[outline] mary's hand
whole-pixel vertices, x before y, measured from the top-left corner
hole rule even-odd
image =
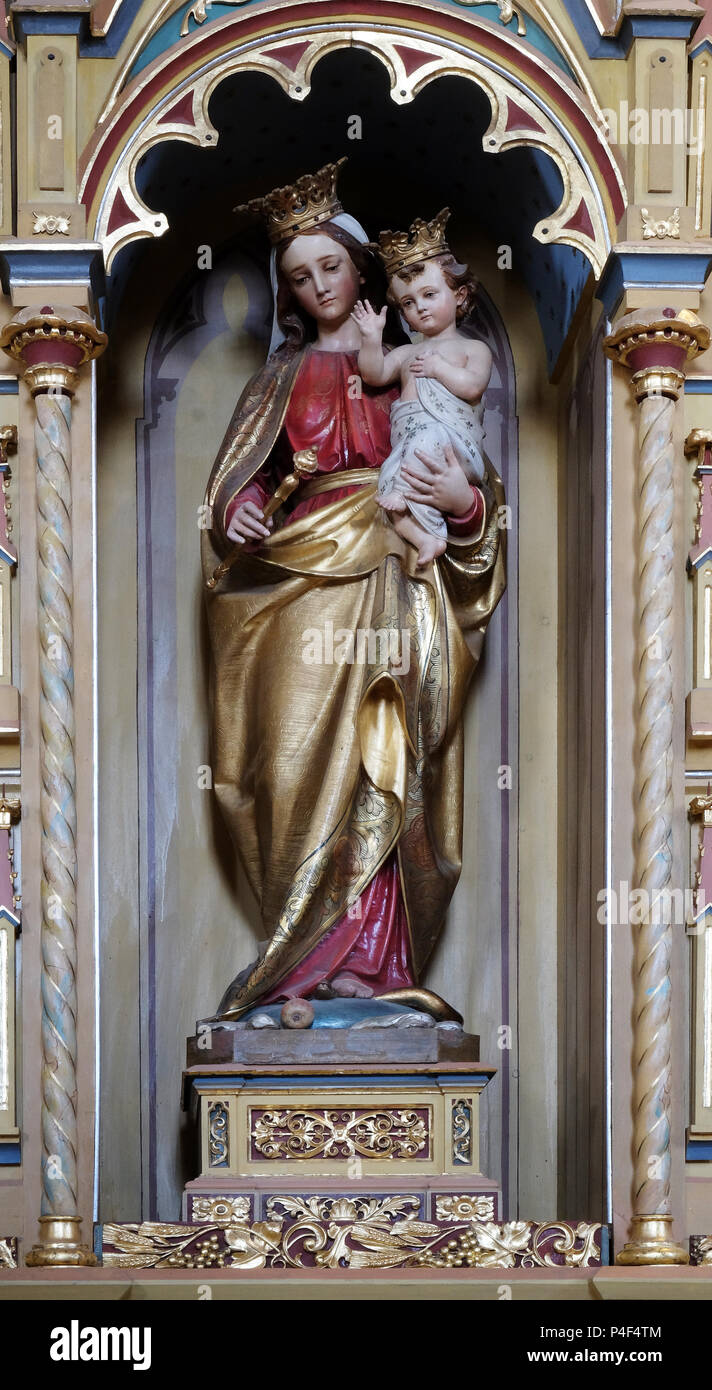
[[[473,503],[472,488],[451,446],[445,445],[443,459],[415,449],[415,455],[420,463],[410,462],[402,466],[401,475],[405,486],[404,495],[407,500],[433,506],[440,511],[454,517],[463,516],[469,511]]]
[[[238,543],[249,541],[260,540],[269,536],[273,523],[270,517],[265,525],[263,518],[263,511],[257,502],[248,499],[244,504],[237,508],[232,517],[227,530],[228,539]]]

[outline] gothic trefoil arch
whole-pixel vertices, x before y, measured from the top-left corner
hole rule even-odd
[[[222,81],[240,72],[270,75],[295,102],[308,99],[314,70],[323,57],[338,50],[355,47],[377,56],[388,72],[391,98],[399,106],[412,102],[425,87],[442,76],[459,76],[474,82],[488,98],[492,118],[482,138],[484,152],[497,155],[522,146],[536,149],[553,159],[564,187],[559,206],[537,222],[531,234],[542,243],[561,243],[580,250],[599,278],[625,206],[622,180],[594,109],[575,84],[523,38],[476,17],[428,26],[425,6],[379,5],[379,28],[352,17],[347,25],[335,18],[306,23],[305,6],[276,7],[270,32],[262,14],[259,25],[247,9],[197,29],[137,73],[109,106],[80,163],[80,193],[95,240],[102,244],[108,271],[120,249],[137,239],[160,236],[168,229],[167,217],[145,205],[135,187],[138,162],[154,147],[168,140],[183,140],[203,148],[215,147],[220,136],[207,115],[211,96]],[[419,28],[405,27],[403,12],[419,15]]]

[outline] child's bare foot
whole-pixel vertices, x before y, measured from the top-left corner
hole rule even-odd
[[[377,498],[379,505],[385,510],[400,514],[406,513],[406,504],[405,500],[401,494],[397,492],[389,492]]]
[[[446,550],[446,540],[443,538],[425,534],[418,545],[417,566],[422,567],[426,565],[439,556]]]
[[[417,550],[417,567],[423,567],[440,555],[446,550],[447,541],[445,536],[436,536],[424,529],[409,512],[405,515],[396,517],[393,523],[396,532],[411,544]]]
[[[340,997],[348,997],[369,998],[373,996],[373,989],[350,972],[345,971],[333,978],[330,983],[334,994]]]

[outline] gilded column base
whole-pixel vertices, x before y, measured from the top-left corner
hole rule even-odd
[[[32,1248],[26,1258],[26,1265],[32,1267],[49,1267],[96,1266],[98,1262],[93,1252],[80,1241],[81,1218],[76,1216],[60,1217],[46,1215],[39,1218],[40,1232],[40,1243]]]
[[[616,1257],[616,1263],[620,1265],[636,1266],[651,1265],[689,1265],[689,1252],[672,1239],[672,1223],[673,1219],[671,1215],[643,1215],[632,1217],[630,1233],[631,1238]]]

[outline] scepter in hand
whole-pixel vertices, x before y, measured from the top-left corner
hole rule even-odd
[[[268,521],[298,486],[299,481],[315,473],[318,465],[317,449],[312,448],[296,451],[293,455],[293,471],[285,476],[263,509],[263,521]],[[212,575],[206,582],[206,588],[213,589],[230,569],[239,556],[244,553],[243,543],[236,543],[226,557],[215,569]]]

